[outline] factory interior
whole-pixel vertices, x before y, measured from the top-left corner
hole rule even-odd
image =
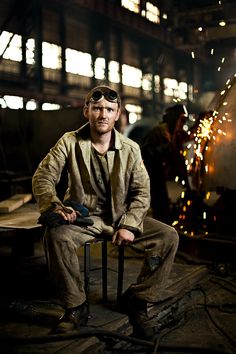
[[[236,155],[236,2],[232,0],[66,0],[1,0],[0,5],[0,253],[1,292],[0,297],[0,351],[4,354],[56,354],[80,353],[87,354],[146,353],[235,353],[236,341],[236,237],[235,233]],[[123,268],[118,261],[120,254],[117,247],[106,241],[106,263],[104,263],[104,241],[91,243],[89,266],[85,259],[85,249],[81,247],[78,255],[81,262],[81,271],[88,282],[88,299],[90,314],[88,325],[65,334],[51,334],[50,330],[63,312],[55,290],[50,281],[43,239],[45,229],[38,221],[40,212],[32,191],[32,178],[39,163],[64,133],[77,129],[87,122],[83,116],[84,97],[96,85],[107,85],[119,93],[127,116],[124,122],[120,120],[120,132],[139,144],[144,135],[162,121],[165,110],[176,105],[183,105],[187,112],[187,119],[183,128],[190,137],[180,152],[185,159],[186,181],[176,178],[166,182],[170,211],[170,223],[179,233],[179,245],[166,289],[168,297],[149,308],[149,314],[158,327],[154,342],[132,336],[132,329],[127,316],[119,311],[117,298],[119,291],[127,289],[140,272],[140,259],[124,246]],[[65,177],[62,173],[57,193],[62,199],[65,189]],[[190,134],[194,126],[195,132]]]

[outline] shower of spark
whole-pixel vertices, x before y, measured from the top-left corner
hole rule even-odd
[[[230,134],[231,129],[229,125],[232,121],[228,107],[227,95],[233,84],[233,80],[227,80],[225,88],[221,91],[218,106],[211,111],[207,111],[205,115],[198,123],[198,125],[194,133],[190,133],[192,140],[187,144],[183,154],[185,157],[186,166],[189,180],[189,184],[192,190],[204,196],[205,201],[210,200],[211,192],[205,190],[206,188],[204,180],[208,174],[214,175],[215,171],[215,166],[214,161],[206,161],[206,154],[213,148],[211,147],[217,144],[221,144],[223,138],[227,139],[227,134]],[[179,219],[174,221],[172,225],[180,230],[184,234],[190,236],[195,236],[197,232],[193,227],[199,227],[199,218],[195,225],[189,220],[193,215],[193,200],[189,200],[189,197],[183,192],[181,196],[182,203],[180,212]],[[216,215],[209,215],[209,211],[207,209],[201,210],[201,233],[206,236],[210,233],[207,227],[209,219],[210,217],[214,222],[218,219]],[[206,204],[204,203],[200,205],[204,208]]]

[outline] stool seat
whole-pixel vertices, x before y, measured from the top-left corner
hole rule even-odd
[[[90,254],[90,248],[91,244],[96,243],[101,243],[102,253],[102,298],[105,303],[108,299],[107,288],[107,267],[108,263],[107,258],[108,257],[107,250],[107,242],[110,241],[106,238],[100,237],[90,241],[86,241],[84,245],[84,284],[85,292],[88,299],[90,287],[89,280],[90,282],[90,269],[91,265]],[[118,274],[117,297],[117,303],[121,295],[122,295],[123,285],[124,262],[124,261],[124,245],[118,246]]]

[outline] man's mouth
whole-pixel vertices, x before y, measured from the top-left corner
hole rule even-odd
[[[107,125],[108,123],[108,121],[106,120],[102,120],[98,121],[98,124],[101,125]]]

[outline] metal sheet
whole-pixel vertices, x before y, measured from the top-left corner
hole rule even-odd
[[[208,172],[205,176],[204,181],[205,188],[208,190],[214,190],[221,188],[236,190],[236,77],[228,83],[218,99],[210,108],[218,111],[217,118],[213,124],[214,136],[215,137],[208,142],[208,150],[205,152],[204,159],[205,164],[208,168]]]

